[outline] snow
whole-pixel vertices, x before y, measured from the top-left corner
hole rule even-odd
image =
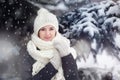
[[[46,7],[52,10],[56,9],[61,10],[68,10],[68,9],[62,1],[61,3],[60,3],[56,6],[48,6]]]
[[[81,69],[89,69],[87,68],[93,69],[97,69],[95,70],[97,74],[101,76],[103,74],[107,73],[108,72],[112,72],[114,76],[113,78],[115,78],[115,80],[119,80],[120,76],[119,74],[120,68],[119,70],[120,64],[119,60],[118,60],[114,57],[109,55],[107,51],[105,49],[102,53],[97,55],[96,60],[96,62],[92,54],[90,52],[90,54],[86,61],[82,58],[80,62],[78,60],[77,62],[78,68]]]
[[[66,3],[69,4],[79,3],[83,1],[84,0],[65,0]]]
[[[96,73],[95,74],[100,77],[97,80],[102,80],[103,76],[104,74],[104,76],[108,74],[110,79],[110,75],[112,79],[119,80],[120,78],[120,72],[119,74],[120,68],[119,70],[120,64],[120,43],[119,45],[120,37],[120,19],[119,17],[120,13],[120,9],[119,5],[112,1],[102,1],[102,2],[87,6],[88,7],[79,8],[79,11],[76,11],[70,12],[63,17],[62,18],[63,21],[66,20],[66,24],[64,23],[62,24],[66,25],[70,26],[71,30],[68,29],[68,32],[63,33],[64,35],[69,33],[70,36],[65,36],[71,39],[77,39],[76,43],[74,43],[73,47],[76,49],[78,56],[77,64],[80,71],[82,70],[85,74],[83,74],[87,76],[86,71],[90,72],[90,76],[96,80],[95,78],[92,73]],[[71,18],[72,19],[67,18],[67,20],[63,18],[67,17],[65,16],[70,16]],[[90,48],[90,52],[89,49],[87,47],[83,48],[86,44]],[[80,42],[83,40],[87,41],[86,43]],[[72,18],[75,16],[79,16],[79,18]],[[68,24],[71,22],[72,22],[72,24]],[[80,16],[79,14],[80,12]],[[62,21],[60,22],[62,23]],[[105,80],[107,80],[106,78]],[[80,47],[81,46],[83,47]],[[86,52],[88,53],[85,53]]]
[[[115,42],[115,43],[120,49],[120,41],[119,43],[120,39],[120,34],[118,33],[117,32],[114,38]]]
[[[6,40],[1,40],[0,38],[0,44],[1,44],[0,49],[1,53],[0,56],[0,62],[2,62],[4,60],[8,60],[14,56],[15,54],[15,56],[18,55],[19,55],[19,47],[18,46],[14,46],[11,42]]]
[[[115,14],[115,15],[119,15],[120,13],[119,14],[120,9],[118,5],[111,7],[110,8],[107,12],[106,15]]]
[[[114,56],[109,55],[108,51],[106,50],[105,50],[101,53],[103,54],[98,54],[96,58],[98,63],[97,63],[100,68],[101,66],[101,68],[110,70],[114,69],[115,64],[116,65],[119,65],[120,67],[119,63],[120,63]]]
[[[87,27],[82,31],[87,32],[88,32],[91,37],[93,37],[95,33],[99,33],[99,30],[96,28],[97,27],[89,22],[88,21],[85,25],[88,25],[88,27]],[[83,25],[84,27],[84,23]]]
[[[78,69],[83,71],[88,76],[92,76],[92,80],[102,80],[101,78],[107,74],[108,75],[113,76],[113,80],[119,80],[120,78],[120,60],[119,62],[120,54],[120,16],[119,18],[120,12],[120,1],[116,1],[118,2],[116,3],[110,0],[106,1],[102,1],[99,3],[95,3],[87,5],[82,6],[84,7],[80,7],[76,4],[74,5],[77,5],[76,11],[68,12],[69,13],[67,16],[67,11],[71,11],[72,6],[68,5],[78,2],[83,2],[83,0],[66,0],[62,1],[57,1],[56,5],[44,5],[44,7],[54,11],[59,10],[58,13],[62,14],[62,15],[60,15],[65,17],[60,19],[63,20],[59,22],[62,24],[63,34],[67,37],[76,41],[73,45],[77,52],[78,57],[77,62]],[[5,70],[4,68],[3,71],[3,75],[1,71],[0,75],[0,79],[5,77],[7,77],[7,75],[13,74],[14,78],[10,79],[13,80],[23,80],[18,77],[14,77],[20,73],[16,70],[14,70],[14,69],[19,68],[23,66],[17,67],[14,61],[15,61],[19,60],[14,58],[19,57],[21,48],[17,45],[14,45],[18,44],[25,48],[26,44],[26,43],[29,39],[31,27],[29,27],[33,25],[28,22],[32,23],[35,15],[34,11],[35,13],[38,7],[39,8],[43,7],[43,4],[35,3],[37,2],[27,0],[28,3],[32,4],[32,6],[28,6],[24,4],[21,1],[21,3],[16,0],[16,2],[13,1],[15,0],[9,0],[8,5],[4,4],[5,5],[0,5],[3,9],[3,10],[6,9],[6,12],[0,13],[1,21],[1,32],[4,28],[7,33],[8,31],[12,32],[15,36],[19,35],[19,37],[15,37],[19,40],[21,40],[17,42],[13,39],[16,39],[8,33],[9,34],[5,37],[9,38],[9,39],[5,40],[0,37],[0,50],[2,54],[0,54],[0,66],[3,65],[3,68],[9,65],[9,68],[6,68],[8,74],[4,74]],[[27,14],[26,16],[24,10],[26,10],[27,9],[30,8],[33,12],[29,12],[29,9]],[[26,59],[22,59],[22,64],[27,64]],[[27,56],[23,53],[27,53],[26,51],[22,51],[24,52],[20,54],[24,54],[23,57]],[[5,3],[5,0],[0,0],[1,3]],[[97,74],[94,76],[98,79],[94,79],[93,73]],[[20,6],[15,7],[17,6],[10,7],[15,4]],[[61,13],[66,11],[66,15]],[[4,64],[4,60],[6,63],[8,60],[8,63]],[[28,31],[25,36],[25,31]],[[22,7],[25,7],[23,11]],[[10,39],[10,38],[13,38],[12,40],[8,40]],[[37,7],[37,8],[33,8],[33,7]],[[0,69],[2,72],[2,67],[1,69]],[[86,76],[83,78],[87,78]],[[11,43],[13,42],[16,44]],[[66,1],[67,5],[65,3]],[[15,68],[11,69],[13,67]],[[13,71],[13,73],[9,73],[12,72]],[[63,21],[64,25],[62,22]],[[22,36],[24,35],[25,37]]]
[[[91,45],[92,49],[95,49],[96,51],[97,47],[97,43],[95,39],[94,39]]]

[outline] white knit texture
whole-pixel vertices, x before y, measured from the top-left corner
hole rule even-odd
[[[56,15],[55,15],[47,10],[43,8],[39,9],[41,10],[38,10],[38,14],[35,19],[34,22],[34,32],[37,36],[38,35],[38,31],[43,27],[47,25],[51,25],[55,27],[56,31],[58,31],[58,24],[59,26],[58,21]]]

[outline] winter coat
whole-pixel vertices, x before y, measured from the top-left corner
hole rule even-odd
[[[32,65],[33,65],[35,61],[29,54],[28,56],[28,52],[25,51],[25,48],[21,50],[20,61],[18,61],[22,63],[18,66],[22,66],[20,68],[20,72],[21,80],[51,80],[51,79],[57,72],[57,71],[51,63],[49,62],[37,75],[33,76],[32,75]],[[66,56],[61,58],[62,62],[62,66],[64,73],[65,80],[79,80],[78,76],[78,72],[75,59],[74,60],[73,56],[70,54]]]
[[[76,63],[72,55],[70,54],[66,56],[61,58],[62,60],[62,67],[64,72],[65,80],[79,80],[78,76],[78,72],[77,68]],[[51,80],[51,79],[57,72],[57,71],[51,63],[49,62],[39,73],[31,78],[33,80]]]
[[[23,53],[21,54],[21,58],[20,58],[22,63],[20,64],[21,66],[20,70],[21,74],[20,72],[21,78],[21,80],[51,80],[51,79],[57,72],[57,71],[51,63],[48,63],[37,75],[33,76],[32,75],[32,65],[34,64],[35,60],[29,55],[28,54],[25,50],[25,49],[23,49],[24,51],[21,52],[25,52],[27,53]],[[79,80],[78,76],[78,72],[76,64],[76,62],[71,54],[68,54],[70,55],[61,58],[62,62],[62,66],[64,73],[65,80]],[[41,75],[43,76],[40,76]]]
[[[54,47],[51,42],[49,43],[50,42],[46,42],[42,40],[35,35],[33,33],[32,38],[33,39],[29,41],[27,45],[27,49],[29,53],[29,54],[33,59],[34,60],[35,60],[34,64],[32,66],[32,75],[31,79],[34,80],[78,80],[78,73],[77,69],[76,62],[71,54],[68,55],[61,58],[60,56],[55,56],[57,54],[59,55],[57,50]],[[55,68],[55,64],[54,66],[50,61],[50,58],[51,60],[54,56],[56,57],[57,57],[55,62],[58,63],[62,64],[57,66],[59,66],[59,68],[57,69]],[[62,59],[59,59],[60,58]]]

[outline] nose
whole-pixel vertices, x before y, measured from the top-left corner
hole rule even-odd
[[[46,36],[49,36],[50,35],[50,31],[48,30],[46,30]]]

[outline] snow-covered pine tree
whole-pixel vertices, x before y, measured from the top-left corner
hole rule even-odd
[[[82,74],[80,76],[83,75],[87,77],[84,78],[87,78],[84,80],[90,80],[89,76],[90,78],[91,76],[91,80],[107,80],[110,78],[109,80],[113,80],[113,79],[118,80],[120,79],[120,72],[119,74],[120,69],[117,68],[120,67],[120,43],[117,41],[120,40],[120,5],[119,1],[117,2],[111,1],[113,0],[109,0],[107,1],[103,1],[99,3],[93,3],[75,10],[67,13],[61,17],[60,18],[60,32],[65,36],[70,39],[73,44],[72,46],[76,49],[78,56],[78,57],[80,61],[78,61],[78,65],[80,72],[80,74],[82,70]],[[83,76],[81,78],[82,80]],[[89,73],[88,75],[86,74]]]

